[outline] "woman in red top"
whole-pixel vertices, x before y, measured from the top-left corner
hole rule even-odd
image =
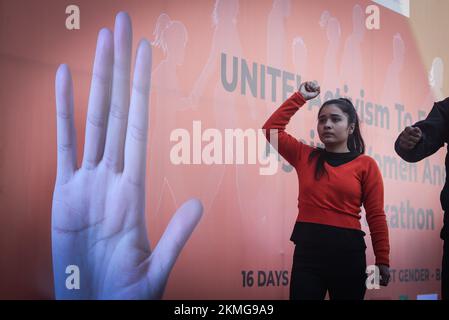
[[[291,117],[308,101],[319,95],[320,89],[316,82],[306,82],[276,110],[263,126],[267,139],[296,170],[299,184],[298,207],[298,215],[291,239],[295,244],[295,248],[290,285],[290,299],[324,299],[328,291],[331,299],[363,299],[366,291],[366,263],[364,233],[361,229],[360,218],[361,206],[364,206],[369,227],[377,266],[380,273],[380,285],[386,286],[389,281],[389,242],[388,229],[384,210],[383,185],[382,177],[375,161],[364,154],[365,146],[361,135],[357,113],[351,101],[343,98],[330,100],[323,104],[318,113],[317,131],[325,148],[314,148],[300,142],[284,131]]]

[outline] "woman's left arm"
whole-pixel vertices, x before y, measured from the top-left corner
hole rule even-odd
[[[374,253],[376,261],[375,264],[379,267],[381,275],[381,285],[385,285],[388,284],[389,273],[388,268],[390,264],[389,257],[390,251],[388,227],[384,210],[384,191],[382,175],[375,161],[371,157],[369,163],[363,177],[362,186],[362,190],[363,194],[362,199],[363,204],[366,213],[366,217],[370,231]]]

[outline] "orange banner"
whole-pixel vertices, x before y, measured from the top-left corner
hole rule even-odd
[[[155,246],[176,209],[189,198],[196,197],[203,202],[204,214],[175,265],[167,284],[164,299],[287,299],[294,246],[289,240],[297,214],[297,178],[292,167],[282,157],[268,156],[259,131],[272,112],[306,80],[317,80],[321,85],[321,95],[307,104],[291,120],[287,132],[309,145],[320,145],[316,128],[317,110],[325,100],[337,97],[350,97],[358,112],[368,154],[376,160],[383,176],[385,188],[385,209],[390,232],[392,281],[388,287],[367,291],[366,299],[416,299],[419,294],[440,294],[442,243],[439,237],[443,215],[438,196],[445,182],[444,151],[418,163],[406,163],[394,151],[394,141],[404,127],[426,117],[434,102],[443,99],[446,91],[444,64],[447,60],[447,44],[436,44],[444,30],[435,30],[434,39],[425,39],[436,22],[422,18],[426,13],[412,6],[401,14],[375,1],[238,0],[158,1],[77,1],[79,24],[68,27],[67,1],[0,1],[0,111],[0,176],[1,229],[0,298],[53,298],[50,227],[51,203],[56,171],[56,140],[54,78],[58,64],[68,63],[73,75],[78,155],[82,155],[89,86],[97,33],[104,26],[111,28],[117,11],[128,11],[133,23],[133,49],[142,37],[148,38],[153,47],[146,187],[146,213],[150,242]],[[367,264],[374,264],[369,230],[365,221]],[[427,13],[441,11],[438,1],[429,1]]]

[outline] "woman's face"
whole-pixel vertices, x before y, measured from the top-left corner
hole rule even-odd
[[[319,136],[320,140],[327,146],[343,145],[347,143],[348,137],[354,130],[354,124],[349,125],[348,121],[348,117],[337,105],[331,104],[322,108],[319,114],[318,119],[317,129]]]

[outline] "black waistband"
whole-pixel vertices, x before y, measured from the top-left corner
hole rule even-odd
[[[336,227],[327,225],[301,222],[296,222],[290,240],[294,242],[298,246],[304,250],[309,252],[329,254],[332,253],[338,254],[342,252],[360,251],[366,249],[366,245],[364,239],[365,233],[360,230]]]

